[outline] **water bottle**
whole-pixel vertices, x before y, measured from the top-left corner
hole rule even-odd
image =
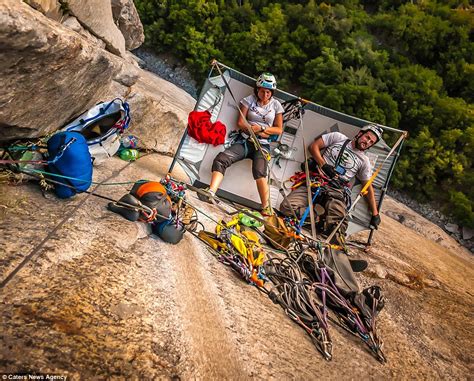
[[[121,159],[127,161],[134,161],[138,159],[139,155],[139,154],[138,150],[134,149],[122,149],[119,155]]]
[[[126,135],[128,136],[123,136],[120,140],[122,147],[127,148],[136,148],[138,144],[138,138],[132,135]]]

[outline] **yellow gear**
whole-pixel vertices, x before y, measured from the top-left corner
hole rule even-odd
[[[233,219],[226,223],[222,219],[216,227],[216,233],[218,237],[222,233],[223,229],[233,229],[234,233],[231,234],[230,238],[230,242],[232,245],[243,258],[247,260],[249,264],[253,267],[261,266],[263,263],[265,258],[265,254],[260,244],[258,234],[254,231],[245,229],[245,226],[241,225],[237,214]]]

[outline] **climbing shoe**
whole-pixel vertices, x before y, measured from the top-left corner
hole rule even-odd
[[[207,187],[208,188],[206,188],[202,190],[198,190],[197,193],[198,198],[202,201],[205,202],[212,204],[216,203],[215,196],[215,192],[214,192]]]

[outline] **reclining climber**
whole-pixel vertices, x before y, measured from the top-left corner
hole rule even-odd
[[[369,159],[365,152],[380,140],[383,132],[381,128],[372,124],[363,127],[352,140],[343,134],[338,132],[326,133],[315,139],[308,148],[314,162],[310,160],[310,171],[319,179],[324,178],[328,182],[321,190],[315,201],[317,205],[321,205],[324,209],[324,213],[320,218],[316,229],[324,235],[329,235],[341,220],[344,220],[339,230],[339,235],[344,236],[348,225],[346,217],[350,196],[349,182],[355,177],[365,185],[371,177],[372,169]],[[307,188],[304,181],[301,186],[293,190],[280,205],[280,211],[290,217],[294,212],[298,218],[302,217],[305,210],[308,206]],[[371,227],[377,229],[381,221],[378,211],[373,188],[370,184],[366,196],[372,215],[370,222]],[[316,213],[323,209],[314,207]],[[337,235],[332,243],[337,243]]]
[[[240,109],[242,113],[238,117],[237,124],[240,133],[231,146],[217,155],[213,162],[210,187],[206,189],[212,198],[223,180],[227,168],[237,162],[247,158],[252,160],[252,173],[257,185],[258,192],[261,200],[262,214],[267,215],[271,214],[271,209],[269,205],[269,188],[267,179],[268,161],[252,140],[248,129],[248,125],[253,130],[263,150],[270,151],[269,138],[273,136],[279,136],[282,132],[284,108],[278,100],[274,98],[273,94],[277,87],[276,79],[271,73],[263,73],[257,79],[254,93],[240,100]],[[197,194],[201,200],[209,202],[209,198],[203,195]]]

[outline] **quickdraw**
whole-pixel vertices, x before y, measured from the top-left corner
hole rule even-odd
[[[158,214],[157,210],[154,208],[149,208],[142,204],[141,207],[143,208],[142,213],[145,217],[146,218],[140,218],[138,221],[149,223],[154,221],[157,218]]]

